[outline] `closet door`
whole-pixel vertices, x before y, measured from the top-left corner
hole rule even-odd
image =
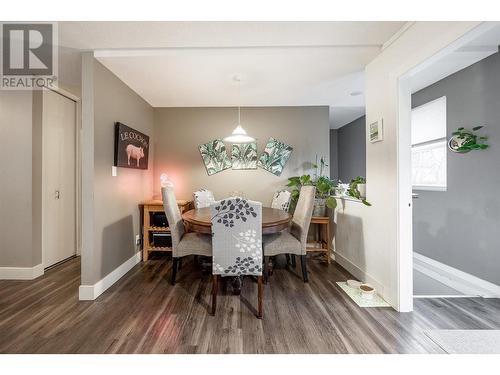
[[[42,137],[43,141],[42,179],[43,183],[42,190],[42,257],[44,268],[49,267],[76,254],[76,175],[75,171],[76,163],[76,103],[64,96],[46,89],[43,94],[43,106]]]

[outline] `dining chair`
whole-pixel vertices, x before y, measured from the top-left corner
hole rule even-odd
[[[315,186],[302,186],[299,197],[291,223],[289,230],[274,234],[263,236],[264,266],[265,279],[268,279],[267,271],[268,257],[283,254],[299,255],[301,259],[301,264],[302,274],[304,282],[308,282],[306,259],[307,236],[311,220],[314,203],[315,193]]]
[[[162,195],[164,210],[168,221],[172,239],[172,257],[173,261],[171,281],[172,285],[175,285],[179,262],[182,257],[190,255],[212,256],[212,239],[210,235],[195,233],[186,233],[184,225],[174,192],[171,187],[162,187]]]
[[[288,212],[290,204],[291,198],[291,193],[287,190],[281,190],[275,192],[272,199],[271,208],[284,210],[284,211]]]
[[[246,275],[257,276],[258,290],[258,304],[257,317],[262,319],[262,204],[239,197],[232,197],[219,201],[211,205],[212,238],[213,252],[212,272],[213,276],[212,301],[211,314],[215,315],[218,284],[220,277],[235,276],[239,277]]]
[[[213,192],[209,190],[205,189],[201,189],[199,190],[194,192],[193,195],[194,201],[194,205],[196,209],[208,207],[210,207],[211,204],[215,202],[215,200]]]

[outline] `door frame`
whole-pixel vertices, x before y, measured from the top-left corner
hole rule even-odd
[[[397,111],[397,162],[397,175],[398,181],[397,192],[398,212],[397,233],[398,237],[397,244],[397,299],[398,312],[408,312],[413,310],[413,241],[412,232],[413,204],[411,196],[412,188],[411,175],[411,80],[413,75],[434,64],[447,55],[475,39],[480,35],[500,24],[496,21],[488,21],[480,24],[436,53],[397,77]]]
[[[60,87],[50,87],[46,86],[41,90],[46,91],[51,91],[73,101],[75,104],[75,118],[74,122],[75,130],[75,159],[74,163],[75,171],[75,255],[80,257],[81,253],[81,172],[81,148],[80,144],[81,140],[81,98]],[[41,247],[42,252],[41,256],[43,268],[45,269],[44,258],[44,242],[42,236]],[[43,147],[42,149],[42,192],[43,190],[44,173],[43,168]],[[42,219],[42,229],[44,217],[43,210],[43,194],[42,196]],[[43,125],[43,92],[42,94],[42,127]],[[42,145],[43,143],[43,130],[42,132]]]

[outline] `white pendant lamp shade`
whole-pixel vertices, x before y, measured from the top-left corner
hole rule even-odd
[[[241,143],[248,143],[255,142],[255,138],[248,135],[241,125],[241,108],[238,104],[238,125],[233,131],[231,135],[224,138],[223,141],[228,143],[232,143],[236,144]],[[241,79],[239,76],[235,76],[234,81],[238,82],[238,102],[240,102],[240,89]]]
[[[247,134],[240,124],[238,124],[236,128],[235,128],[230,136],[223,138],[224,142],[233,143],[247,143],[254,142],[255,140],[256,139],[248,135]]]

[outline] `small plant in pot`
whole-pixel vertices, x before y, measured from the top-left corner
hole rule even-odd
[[[349,187],[347,191],[347,195],[359,200],[361,200],[361,202],[367,206],[371,206],[371,204],[365,199],[366,197],[366,179],[363,177],[359,176],[353,179],[352,179],[349,185]]]
[[[337,187],[337,183],[328,177],[322,175],[323,167],[326,165],[323,158],[321,158],[321,167],[319,175],[316,172],[316,177],[312,180],[310,175],[305,175],[294,177],[290,177],[287,186],[291,188],[291,210],[295,209],[300,193],[301,186],[311,185],[316,187],[316,193],[313,214],[313,216],[325,216],[327,207],[332,209],[336,209],[337,203],[335,196],[335,188]],[[312,164],[317,169],[317,164]]]
[[[466,153],[473,150],[485,150],[490,146],[484,142],[488,141],[488,136],[480,136],[475,133],[484,127],[482,126],[477,126],[472,128],[472,130],[466,129],[463,127],[458,128],[457,130],[453,132],[451,137],[448,142],[448,147],[454,152],[462,153]]]

